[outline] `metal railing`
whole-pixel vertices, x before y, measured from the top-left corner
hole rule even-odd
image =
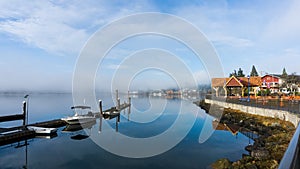
[[[270,109],[282,110],[292,112],[290,113],[300,114],[300,101],[296,100],[292,100],[270,99],[265,98],[255,99],[250,99],[249,103],[247,98],[241,98],[227,97],[225,100],[224,97],[212,97],[212,95],[206,95],[206,99],[211,99],[219,101],[225,101],[228,103],[240,104],[242,105],[256,107]],[[299,123],[295,132],[283,157],[279,165],[279,169],[300,169],[300,138],[299,140],[300,132],[300,128]]]
[[[298,125],[297,129],[293,136],[285,153],[279,165],[279,169],[299,169],[300,165],[299,152],[299,142],[300,126]]]
[[[290,113],[300,114],[300,101],[296,100],[283,100],[274,98],[270,99],[266,97],[264,97],[257,99],[253,99],[251,98],[249,102],[247,98],[247,97],[240,98],[234,97],[228,97],[225,99],[224,100],[224,96],[216,97],[212,97],[212,95],[206,95],[207,100],[208,99],[212,99],[218,101],[225,101],[228,103],[240,104],[246,106],[256,107],[260,108],[271,109],[287,111],[292,112]]]

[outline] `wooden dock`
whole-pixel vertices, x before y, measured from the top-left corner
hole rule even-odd
[[[36,136],[35,132],[27,129],[27,126],[33,126],[49,128],[56,128],[66,126],[67,124],[66,122],[60,119],[50,120],[51,121],[39,122],[30,124],[29,125],[27,120],[28,114],[27,109],[28,109],[26,101],[24,101],[23,104],[23,110],[22,114],[9,115],[5,116],[0,116],[0,122],[12,121],[19,120],[23,120],[23,125],[7,128],[0,128],[0,146],[13,143],[18,142],[32,138]],[[100,112],[97,112],[93,113],[95,117],[101,118],[100,122],[102,122],[102,118],[107,119],[111,119],[117,117],[116,124],[116,132],[118,127],[117,125],[119,121],[120,123],[120,112],[129,107],[129,111],[130,113],[131,99],[128,94],[128,103],[124,102],[123,104],[120,104],[120,100],[118,96],[118,90],[116,90],[117,105],[116,106],[106,110],[102,111],[102,102],[103,101],[99,100],[99,104]],[[110,112],[106,114],[102,112]],[[28,95],[27,94],[24,98],[28,97]]]
[[[118,123],[120,120],[120,114],[124,109],[129,108],[129,112],[130,111],[131,101],[131,97],[129,97],[129,90],[128,93],[128,102],[124,101],[123,105],[122,103],[121,105],[119,96],[118,91],[118,90],[116,90],[116,101],[117,105],[106,110],[103,110],[102,103],[101,99],[100,101],[99,99],[99,104],[100,112],[98,112],[94,113],[95,116],[101,118],[103,117],[105,119],[112,119],[117,117],[118,121],[117,119]]]
[[[43,122],[41,122],[30,124],[30,126],[44,127],[47,128],[56,128],[65,126],[67,123],[64,121],[60,119],[56,119],[54,120]]]
[[[13,143],[16,142],[17,142],[28,139],[36,137],[35,136],[35,132],[33,131],[25,130],[21,130],[19,131],[15,131],[2,135],[0,135],[0,146]]]
[[[33,138],[37,135],[36,134],[34,131],[27,130],[26,126],[33,126],[50,128],[54,128],[61,127],[66,125],[66,122],[62,120],[58,119],[54,120],[53,120],[42,122],[34,123],[27,125],[23,126],[19,126],[8,128],[0,128],[0,146],[13,143],[16,142],[22,141],[28,139]]]
[[[0,117],[0,122],[14,121],[17,120],[22,120],[26,117],[22,114],[17,114],[15,115],[1,116]]]

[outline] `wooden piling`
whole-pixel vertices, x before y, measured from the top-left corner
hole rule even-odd
[[[120,113],[117,117],[117,122],[120,122]]]
[[[118,123],[116,119],[116,124],[115,129],[117,133],[118,131]]]
[[[99,105],[100,111],[100,115],[103,115],[102,102],[102,100],[99,100]]]
[[[27,110],[27,106],[25,105],[27,105],[26,101],[23,101],[23,108],[22,106],[23,114],[23,126],[25,126],[27,124],[29,123],[25,120],[27,119],[26,116],[27,112],[26,114]]]
[[[102,116],[100,116],[100,117],[99,121],[100,119],[99,124],[99,128],[98,132],[100,133],[102,130]]]
[[[128,105],[130,102],[130,93],[128,89],[128,96],[127,94],[128,98]]]
[[[120,98],[117,98],[117,109],[120,110]]]
[[[116,101],[117,101],[119,97],[118,90],[117,88],[116,90]]]

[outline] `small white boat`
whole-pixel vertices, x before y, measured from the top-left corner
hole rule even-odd
[[[48,135],[53,134],[57,132],[57,129],[55,128],[47,128],[41,127],[31,126],[26,127],[29,129],[27,130],[35,131],[36,134],[50,134]]]
[[[70,125],[82,124],[87,123],[91,123],[95,121],[96,121],[96,117],[93,115],[91,111],[90,112],[91,107],[87,106],[73,106],[75,107],[71,107],[71,109],[74,109],[75,115],[70,117],[63,118],[60,120],[62,120],[69,124]],[[85,110],[89,111],[87,113],[83,115],[79,115],[79,112],[79,111],[83,112],[81,111]],[[84,114],[82,113],[80,113],[80,114]]]

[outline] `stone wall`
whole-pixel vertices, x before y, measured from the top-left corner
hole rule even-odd
[[[239,104],[230,103],[219,101],[209,99],[205,99],[205,102],[210,104],[214,104],[227,108],[235,109],[251,114],[264,116],[269,117],[277,118],[291,122],[296,127],[297,127],[300,120],[299,116],[296,114],[291,113],[287,111],[271,109],[260,108],[256,107],[247,106]]]

